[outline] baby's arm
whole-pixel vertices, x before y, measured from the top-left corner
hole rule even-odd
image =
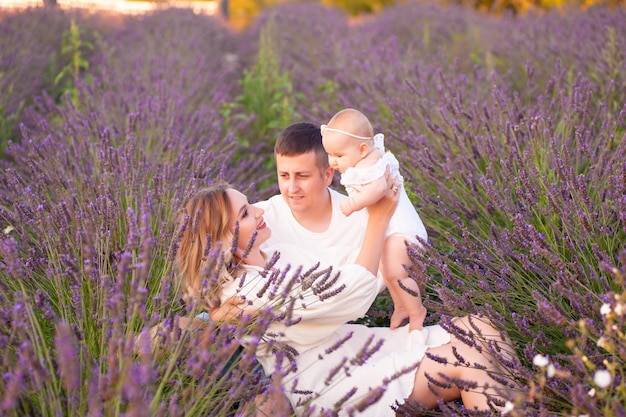
[[[385,176],[383,176],[369,183],[363,185],[359,187],[358,191],[353,192],[349,198],[342,201],[340,206],[343,214],[349,216],[352,212],[360,210],[377,202],[384,196],[387,191],[387,182]]]

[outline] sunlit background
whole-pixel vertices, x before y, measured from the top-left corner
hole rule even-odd
[[[210,14],[222,14],[234,28],[239,29],[247,27],[261,11],[280,3],[297,2],[293,0],[196,0],[192,1],[182,0],[0,0],[0,9],[24,9],[30,7],[52,6],[64,8],[81,8],[96,11],[105,11],[129,14],[139,14],[169,7],[180,7],[193,9],[195,13]],[[612,7],[626,4],[626,0],[439,0],[432,3],[447,4],[461,4],[479,11],[496,15],[500,15],[504,13],[523,14],[555,9],[574,8],[587,8],[591,6],[600,4]],[[401,3],[405,0],[319,0],[322,4],[339,7],[347,12],[350,16],[361,17],[380,11],[386,7],[396,3]]]
[[[111,0],[58,0],[54,1],[36,0],[0,0],[0,7],[7,8],[17,8],[40,7],[49,4],[53,4],[62,8],[81,8],[95,10],[106,10],[129,14],[144,13],[170,4],[163,2],[141,1]],[[213,1],[182,1],[173,3],[177,7],[188,7],[193,9],[197,13],[215,14],[217,10],[217,2]]]

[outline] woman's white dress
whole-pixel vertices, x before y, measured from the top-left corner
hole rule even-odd
[[[268,332],[281,335],[275,339],[286,342],[298,352],[296,359],[297,370],[282,379],[287,394],[298,415],[302,414],[306,407],[315,407],[317,416],[322,410],[335,410],[339,416],[352,415],[379,417],[394,415],[390,407],[407,399],[413,387],[415,371],[426,349],[450,342],[450,335],[438,325],[425,327],[422,331],[408,331],[408,326],[393,330],[346,323],[363,316],[372,304],[377,294],[378,278],[359,265],[347,264],[331,270],[341,273],[333,286],[321,295],[298,284],[291,288],[290,295],[297,297],[293,315],[301,320],[296,324],[287,326],[281,323],[273,323]],[[268,278],[262,276],[262,268],[246,267],[246,275],[224,285],[222,299],[237,295],[243,296],[256,307],[279,306],[281,302],[270,300],[269,291],[258,297]],[[291,267],[291,277],[298,266],[304,266],[302,272],[319,262],[303,249],[292,245],[280,245],[270,248],[270,252],[278,252],[282,255],[275,267],[282,271]],[[266,373],[274,373],[275,357],[262,342],[256,354]],[[360,403],[379,397],[378,401],[360,413],[355,411]],[[327,298],[323,295],[341,287],[341,291]],[[355,390],[347,401],[342,401],[351,390]],[[330,266],[322,264],[317,270]],[[339,347],[336,343],[343,340]],[[364,349],[371,353],[364,354]]]

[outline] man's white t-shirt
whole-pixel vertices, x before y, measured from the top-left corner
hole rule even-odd
[[[326,263],[333,265],[342,265],[353,262],[362,245],[367,224],[367,209],[363,209],[346,216],[341,212],[340,202],[348,197],[328,187],[331,196],[332,214],[330,224],[327,230],[323,232],[312,232],[301,225],[294,216],[282,195],[276,195],[267,200],[254,203],[264,210],[264,219],[272,232],[270,239],[263,244],[262,248],[288,243],[305,249]],[[382,291],[385,287],[384,281],[379,271],[378,278],[378,292]],[[426,239],[426,232],[422,225],[423,234],[422,239]],[[415,214],[420,223],[419,215]]]
[[[312,232],[301,225],[293,215],[282,195],[276,195],[267,200],[255,203],[255,206],[262,208],[265,212],[263,216],[272,232],[270,239],[262,247],[267,247],[286,243],[304,248],[330,265],[344,265],[353,253],[360,250],[364,238],[367,222],[367,210],[365,209],[353,213],[349,216],[344,216],[340,209],[340,203],[346,196],[329,188],[332,207],[332,216],[328,229],[323,232]]]
[[[274,245],[287,243],[302,247],[320,257],[337,248],[355,248],[359,251],[364,238],[368,218],[366,208],[355,212],[348,216],[343,215],[340,208],[341,201],[349,197],[329,188],[328,189],[331,197],[332,213],[330,224],[327,230],[323,232],[313,232],[305,228],[296,219],[281,194],[276,195],[267,200],[258,202],[253,205],[261,208],[265,211],[264,218],[272,231],[271,238],[263,245],[266,247]],[[417,212],[413,208],[413,223],[417,225],[414,233],[423,240],[427,240],[427,232]],[[334,265],[342,265],[343,263],[329,262],[336,257],[331,254],[331,258],[323,258],[328,262]],[[388,227],[387,235],[400,232],[396,229],[392,230]],[[338,249],[343,253],[347,249]],[[345,262],[345,257],[340,256]]]

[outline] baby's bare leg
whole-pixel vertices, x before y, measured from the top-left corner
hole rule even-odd
[[[423,306],[421,300],[421,293],[417,282],[410,278],[403,266],[410,263],[404,241],[405,237],[393,235],[387,238],[384,246],[382,258],[382,272],[386,284],[394,303],[394,312],[391,317],[390,328],[394,329],[400,326],[405,319],[409,318],[409,330],[422,329],[423,323],[426,316],[426,310]]]

